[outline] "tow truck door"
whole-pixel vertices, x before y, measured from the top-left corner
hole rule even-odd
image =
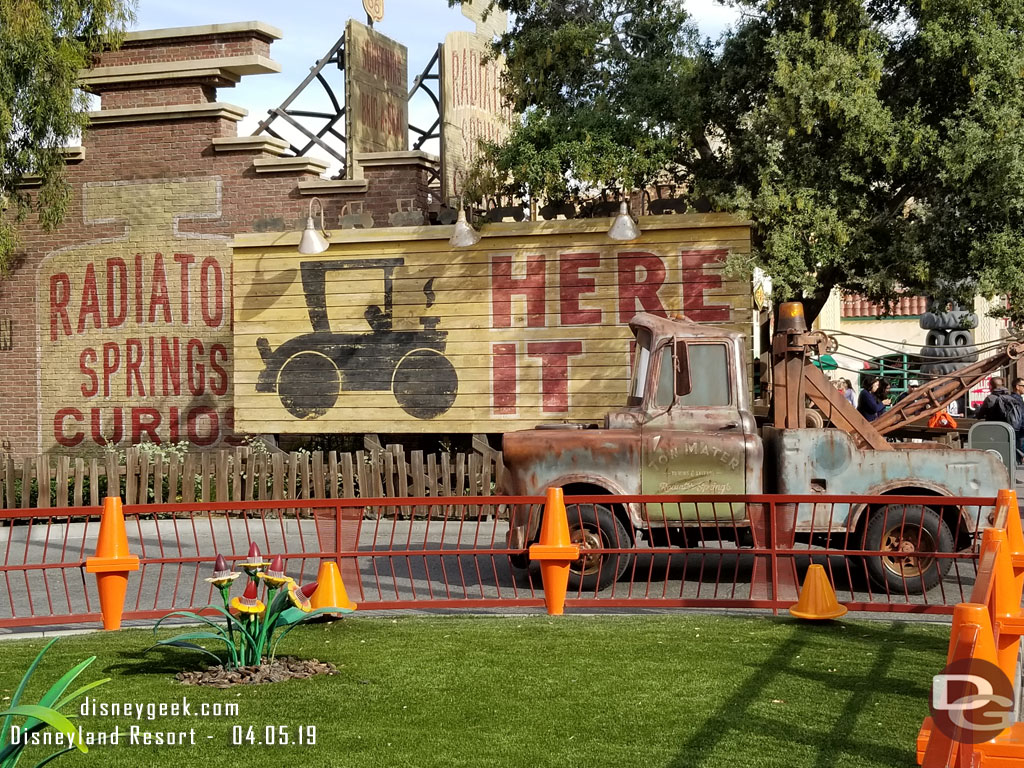
[[[701,495],[742,494],[747,492],[747,465],[751,447],[759,445],[752,416],[744,413],[735,360],[729,340],[700,339],[674,342],[669,338],[655,350],[651,367],[653,381],[649,382],[642,435],[642,491],[646,494]],[[746,517],[741,507],[727,504],[702,503],[697,505],[683,505],[681,516],[683,520],[729,522]],[[665,508],[665,520],[680,519],[680,512],[670,505]],[[677,393],[677,380],[689,380],[689,391]],[[682,378],[676,375],[679,366],[687,367]]]

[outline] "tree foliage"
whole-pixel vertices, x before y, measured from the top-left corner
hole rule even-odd
[[[506,56],[506,93],[514,112],[524,116],[503,146],[491,146],[482,175],[477,175],[481,192],[536,195],[562,200],[593,188],[620,190],[637,186],[674,165],[679,152],[680,129],[695,130],[699,113],[687,95],[694,91],[699,38],[681,5],[661,0],[624,0],[620,2],[501,0],[497,5],[513,13],[511,31],[496,44],[496,52]]]
[[[643,185],[668,172],[686,184],[690,196],[751,218],[755,226],[755,259],[773,278],[776,297],[823,296],[835,285],[886,302],[902,291],[966,300],[975,293],[1009,295],[1011,315],[1024,319],[1024,4],[1016,0],[741,0],[741,18],[718,42],[699,41],[682,4],[671,0],[497,0],[499,6],[514,13],[513,26],[494,46],[508,59],[507,94],[524,117],[504,146],[489,147],[490,170],[508,192],[556,196],[608,184]]]
[[[94,55],[115,41],[134,16],[135,0],[0,0],[0,206],[8,210],[0,219],[0,276],[9,270],[17,242],[15,224],[31,212],[37,212],[44,227],[51,229],[59,224],[67,208],[70,192],[64,177],[64,157],[61,151],[87,124],[88,95],[75,88],[79,70],[92,64]],[[24,184],[28,179],[38,183],[38,189],[30,196]]]

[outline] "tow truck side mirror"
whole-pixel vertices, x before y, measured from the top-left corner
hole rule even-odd
[[[691,383],[688,362],[687,347],[685,343],[681,341],[676,343],[675,352],[675,393],[678,398],[689,394],[691,390]]]

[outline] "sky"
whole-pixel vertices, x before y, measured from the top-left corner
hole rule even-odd
[[[268,23],[282,31],[282,38],[271,45],[271,57],[282,67],[279,74],[245,76],[233,89],[219,89],[218,100],[246,108],[250,113],[239,125],[239,135],[251,134],[270,109],[279,106],[305,77],[310,69],[342,35],[347,18],[366,19],[361,0],[302,0],[292,3],[266,0],[138,0],[136,29],[153,29],[255,20]],[[474,24],[456,8],[449,8],[446,0],[384,0],[384,18],[374,28],[407,46],[409,53],[409,82],[423,70],[449,30],[474,30]],[[715,0],[685,0],[686,6],[696,19],[702,34],[716,38],[736,16],[735,12]],[[410,121],[415,125],[432,119],[429,100],[424,97],[410,104]],[[308,89],[299,107],[313,108],[327,103],[320,89]],[[327,74],[340,99],[343,94],[343,78],[336,70]],[[437,153],[436,145],[423,148]]]

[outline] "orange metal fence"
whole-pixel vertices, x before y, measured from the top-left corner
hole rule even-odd
[[[584,553],[569,578],[568,608],[713,607],[783,610],[796,601],[799,582],[810,563],[823,564],[842,602],[852,610],[948,614],[975,589],[978,529],[989,526],[995,503],[993,498],[871,497],[749,495],[741,496],[603,496],[567,498],[568,522]],[[214,595],[205,580],[218,553],[239,561],[254,541],[265,555],[284,555],[288,574],[301,582],[315,578],[319,560],[338,560],[349,595],[364,609],[540,609],[544,597],[538,573],[528,567],[527,542],[507,542],[510,522],[530,528],[543,512],[543,497],[450,497],[444,498],[302,500],[124,506],[130,552],[139,556],[140,570],[129,577],[124,620],[152,619],[173,610],[202,608]],[[98,621],[100,617],[94,579],[86,578],[84,563],[95,551],[100,508],[0,509],[0,627],[44,626]],[[843,522],[851,512],[861,517],[850,531]],[[920,526],[923,516],[939,527]]]

